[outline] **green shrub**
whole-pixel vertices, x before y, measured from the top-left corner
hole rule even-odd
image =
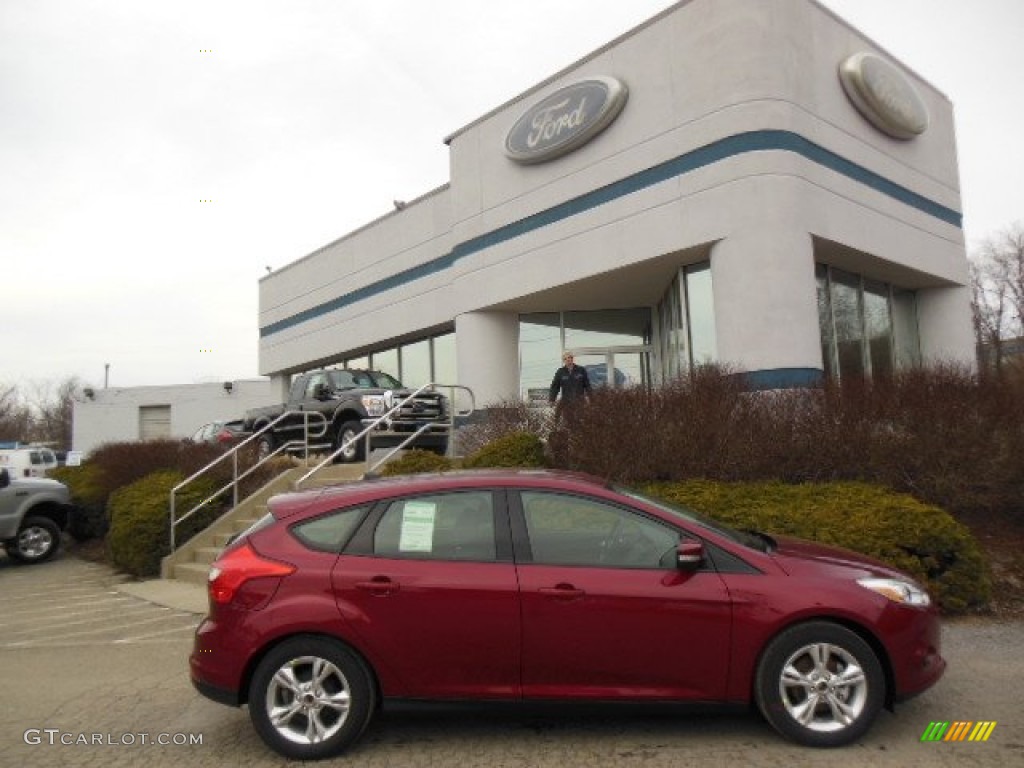
[[[902,570],[925,584],[944,612],[951,614],[984,607],[989,602],[991,590],[987,564],[977,543],[966,528],[941,509],[919,502],[911,496],[860,483],[807,484],[759,483],[719,483],[708,481],[691,481],[680,483],[658,483],[645,486],[645,492],[693,508],[736,529],[756,529],[772,534],[795,536],[860,552]]]
[[[463,466],[469,468],[510,467],[546,467],[544,446],[538,436],[527,432],[517,431],[505,435],[487,444],[463,460]]]
[[[430,451],[414,449],[407,452],[399,458],[386,464],[381,472],[382,476],[391,476],[424,473],[440,472],[451,470],[455,465],[449,458]]]
[[[184,479],[184,475],[176,471],[161,471],[146,476],[114,492],[109,501],[110,529],[107,536],[107,547],[111,562],[120,569],[141,578],[159,576],[161,558],[170,553],[169,534],[169,498],[172,488]],[[216,519],[223,511],[223,506],[215,502],[195,514],[176,529],[176,541],[179,546]],[[176,497],[176,512],[179,516],[212,494],[215,489],[213,481],[202,479],[191,484]]]
[[[65,484],[69,489],[75,510],[69,524],[69,532],[76,541],[85,541],[96,538],[102,538],[110,527],[106,512],[106,494],[100,481],[101,469],[97,464],[86,463],[80,466],[70,467],[59,467],[49,472],[48,476]]]

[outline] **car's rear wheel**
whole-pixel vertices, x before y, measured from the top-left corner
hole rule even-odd
[[[873,649],[859,636],[847,628],[828,622],[810,622],[787,629],[773,640],[764,652],[757,671],[755,694],[758,707],[772,726],[784,736],[807,746],[832,747],[847,744],[861,737],[869,728],[882,706],[885,698],[885,682],[882,667]]]
[[[273,649],[257,666],[249,690],[249,710],[255,729],[268,746],[288,758],[299,760],[319,759],[340,754],[359,738],[374,712],[376,693],[370,674],[361,660],[343,645],[322,637],[296,637]]]
[[[9,556],[16,561],[27,563],[41,562],[48,559],[54,555],[59,547],[61,534],[60,529],[50,518],[31,516],[24,520],[15,539],[10,540],[5,543],[5,548]]]

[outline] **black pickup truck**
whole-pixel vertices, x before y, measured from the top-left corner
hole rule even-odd
[[[244,419],[246,431],[258,431],[286,412],[291,414],[262,435],[259,442],[260,452],[266,455],[283,443],[303,440],[307,412],[322,414],[326,421],[326,428],[321,418],[309,417],[310,448],[335,450],[366,427],[365,421],[378,418],[413,392],[389,375],[378,371],[337,369],[316,371],[297,376],[292,383],[287,403],[247,411]],[[428,390],[418,394],[372,432],[371,441],[372,448],[396,446],[425,424],[442,425],[432,427],[417,437],[410,446],[444,453],[448,444],[448,400],[442,394]],[[336,460],[344,463],[364,460],[365,439],[360,439],[341,453]]]

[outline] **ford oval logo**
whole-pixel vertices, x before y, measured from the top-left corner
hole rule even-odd
[[[840,80],[850,100],[861,113],[881,131],[896,138],[909,139],[921,134],[927,129],[929,122],[927,108],[909,79],[896,67],[875,54],[863,52],[852,55],[841,63],[839,69]]]
[[[505,149],[508,156],[516,162],[527,164],[543,162],[563,155],[580,147],[606,128],[618,116],[626,101],[629,92],[624,83],[612,77],[597,77],[577,82],[560,89],[536,104],[518,119],[506,136]]]

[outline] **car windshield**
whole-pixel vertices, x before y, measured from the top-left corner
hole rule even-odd
[[[401,388],[402,384],[396,379],[385,373],[376,371],[370,371],[368,372],[376,381],[378,387],[386,389],[394,389]]]
[[[402,386],[396,379],[382,372],[357,370],[337,370],[330,372],[331,383],[334,389],[349,389],[353,388],[362,389],[378,388],[387,389],[396,389]]]
[[[614,490],[628,497],[655,507],[679,519],[705,527],[735,542],[760,551],[769,551],[772,546],[771,538],[749,531],[738,531],[684,506],[642,494],[632,489],[615,486]]]

